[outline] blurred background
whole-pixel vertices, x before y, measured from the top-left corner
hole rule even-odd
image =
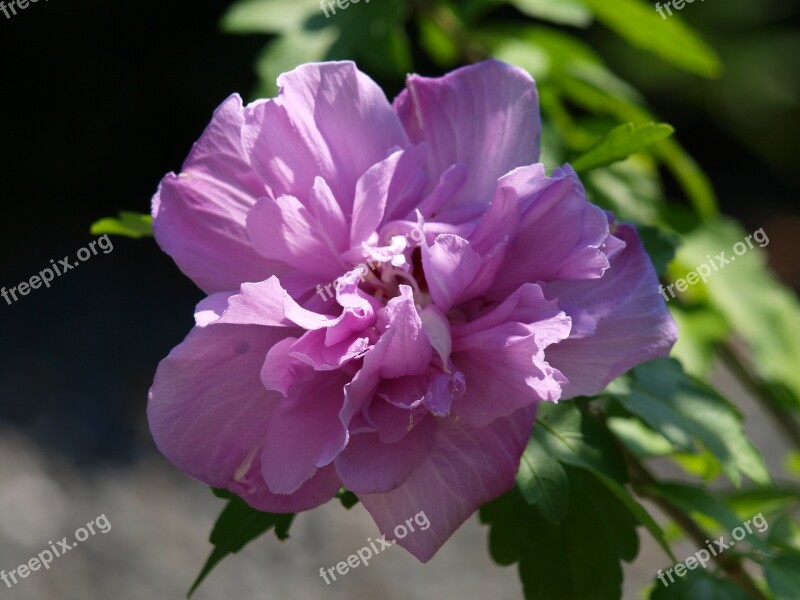
[[[287,65],[321,57],[353,58],[382,84],[391,99],[402,86],[405,69],[435,76],[481,51],[462,43],[448,27],[449,4],[434,2],[363,1],[326,20],[320,10],[296,33],[261,24],[246,12],[228,13],[228,2],[55,0],[32,4],[8,20],[0,13],[0,194],[4,223],[0,240],[0,286],[11,287],[91,242],[90,223],[124,209],[146,213],[159,179],[168,171],[177,170],[218,104],[236,90],[248,98],[274,91],[268,82]],[[203,485],[187,479],[156,452],[145,421],[146,395],[157,363],[192,327],[192,309],[203,295],[149,239],[114,238],[111,253],[102,253],[10,306],[0,299],[0,569],[10,570],[104,512],[113,526],[108,534],[96,536],[10,590],[0,583],[0,597],[24,599],[184,598],[210,549],[206,537],[222,505]],[[641,94],[639,103],[676,128],[676,138],[707,174],[723,212],[740,220],[748,233],[762,227],[769,236],[769,266],[785,285],[800,291],[800,153],[799,4],[793,0],[710,0],[685,6],[678,17],[693,26],[718,53],[726,69],[711,79],[681,70],[651,53],[631,46],[601,23],[579,28],[580,13],[562,18],[563,29],[598,53],[613,72]],[[350,598],[373,594],[388,598],[520,598],[516,570],[493,565],[486,551],[486,531],[473,518],[426,567],[396,549],[327,587],[317,574],[320,567],[333,565],[360,547],[377,531],[360,505],[348,512],[335,503],[297,518],[287,543],[266,537],[223,563],[197,592],[195,598]],[[537,1],[528,12],[499,2],[467,2],[470,20],[505,36],[504,54],[531,69],[553,67],[523,43],[535,36]],[[715,367],[715,380],[749,415],[746,427],[775,473],[790,477],[781,464],[787,447],[771,422],[723,368]],[[626,573],[626,598],[633,598],[668,561],[646,542],[639,559]],[[688,204],[677,182],[666,175],[663,195],[678,205]],[[270,3],[288,19],[301,2]],[[394,61],[382,59],[387,47]],[[410,19],[417,12],[431,19]]]

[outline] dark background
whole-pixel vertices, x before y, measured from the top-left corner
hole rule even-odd
[[[177,170],[218,104],[234,90],[246,95],[256,84],[251,64],[266,37],[222,35],[217,24],[226,4],[206,1],[116,1],[39,0],[8,21],[0,13],[0,136],[0,187],[2,218],[0,286],[11,287],[91,242],[90,223],[123,209],[147,212],[159,179],[169,170]],[[111,462],[130,462],[153,450],[144,419],[147,391],[157,363],[184,336],[192,324],[192,307],[203,295],[150,240],[113,239],[114,251],[96,256],[10,306],[0,300],[0,429],[14,429],[85,468]],[[767,2],[771,10],[757,18],[730,18],[731,5],[749,11],[745,4],[710,1],[687,6],[682,15],[724,46],[736,63],[720,84],[678,74],[657,60],[620,45],[600,28],[585,35],[618,70],[644,90],[658,115],[676,126],[678,137],[710,175],[724,211],[738,217],[749,231],[766,227],[774,266],[789,285],[800,286],[797,135],[800,131],[797,100],[769,110],[752,104],[753,86],[763,84],[764,60],[777,80],[797,92],[795,3]],[[712,90],[724,90],[723,101],[750,111],[747,124],[761,134],[755,143],[746,127],[729,120]],[[760,35],[768,57],[757,60],[737,55],[745,36]],[[789,39],[776,45],[779,35]]]

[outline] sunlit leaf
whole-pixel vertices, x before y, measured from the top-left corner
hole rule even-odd
[[[107,234],[118,235],[137,239],[143,237],[149,237],[153,235],[152,224],[152,219],[151,215],[132,212],[122,211],[116,219],[112,217],[100,219],[91,225],[90,232],[94,235],[100,235]]]
[[[736,485],[740,485],[742,473],[758,484],[771,484],[771,478],[761,456],[746,436],[742,426],[742,418],[733,406],[708,386],[687,376],[677,362],[671,359],[660,359],[635,367],[629,380],[618,380],[620,384],[629,381],[629,388],[622,393],[618,387],[610,392],[626,409],[637,416],[683,451],[692,451],[695,438],[703,443],[719,462],[727,477]]]
[[[663,19],[650,3],[640,0],[615,0],[611,3],[606,0],[579,0],[592,10],[597,20],[616,32],[634,46],[654,53],[663,60],[683,69],[705,77],[714,77],[720,74],[722,65],[717,53],[677,16]]]
[[[586,171],[609,165],[623,160],[636,153],[644,150],[673,134],[674,130],[670,125],[663,123],[651,123],[638,127],[631,123],[627,123],[613,129],[591,149],[572,161],[572,166],[578,171]]]

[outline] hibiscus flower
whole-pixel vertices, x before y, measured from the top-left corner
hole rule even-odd
[[[196,327],[159,365],[149,397],[148,414],[152,435],[163,454],[187,474],[211,486],[230,490],[254,507],[269,512],[303,511],[330,500],[342,486],[356,494],[384,533],[423,510],[431,525],[397,542],[425,562],[479,506],[510,490],[540,403],[599,393],[611,380],[641,362],[667,355],[677,333],[659,292],[656,274],[633,227],[619,223],[588,201],[578,176],[567,164],[548,176],[539,160],[540,121],[535,83],[524,70],[493,60],[455,70],[441,78],[408,77],[406,89],[390,104],[379,87],[350,62],[307,64],[279,77],[280,95],[244,106],[237,95],[223,102],[179,173],[165,176],[152,203],[157,243],[207,295],[195,312]]]

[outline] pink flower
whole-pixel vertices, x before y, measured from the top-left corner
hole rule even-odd
[[[211,486],[227,488],[257,508],[272,512],[303,511],[327,502],[342,485],[356,493],[384,534],[422,510],[432,525],[397,541],[425,562],[479,506],[509,490],[533,424],[537,403],[599,393],[612,379],[641,362],[666,355],[675,339],[675,327],[659,294],[657,277],[633,227],[611,223],[605,213],[588,202],[578,177],[568,165],[547,176],[539,160],[540,121],[535,83],[522,69],[489,60],[434,79],[410,75],[406,90],[390,105],[377,85],[348,62],[308,64],[279,77],[280,96],[243,107],[237,95],[224,102],[177,175],[167,174],[152,202],[156,241],[209,296],[196,307],[196,328],[160,363],[149,398],[148,417],[157,446],[179,469]],[[319,291],[335,280],[335,298]]]

